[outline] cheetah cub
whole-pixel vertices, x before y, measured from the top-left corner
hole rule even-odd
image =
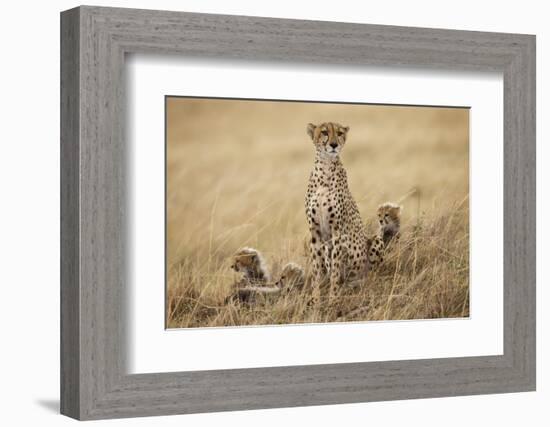
[[[370,245],[368,255],[369,264],[374,267],[380,265],[383,261],[385,253],[390,243],[394,240],[398,240],[400,236],[400,223],[402,208],[402,206],[390,202],[386,202],[378,207],[377,213],[379,226],[377,234],[369,239],[370,241]]]
[[[290,262],[283,267],[279,279],[275,282],[275,286],[246,286],[242,288],[238,288],[232,297],[235,300],[249,305],[256,304],[274,303],[279,296],[292,292],[293,290],[302,289],[305,283],[305,273],[300,265]]]
[[[281,289],[274,286],[267,286],[271,279],[269,270],[262,254],[256,249],[248,247],[240,248],[234,255],[233,254],[231,268],[238,273],[242,273],[242,277],[234,283],[234,289],[231,295],[226,299],[226,303],[234,301],[247,304],[253,304],[264,303],[270,301],[280,293]]]
[[[377,213],[379,224],[379,235],[383,240],[386,247],[392,239],[399,239],[400,235],[400,223],[402,208],[402,206],[390,202],[386,202],[378,207]]]
[[[280,289],[284,290],[288,292],[295,289],[302,289],[305,283],[305,273],[302,267],[296,263],[290,262],[283,267],[279,280],[274,283]]]
[[[235,289],[226,301],[237,301],[248,304],[254,304],[272,302],[280,295],[282,291],[288,292],[294,289],[301,289],[305,283],[305,274],[303,268],[297,264],[291,262],[285,265],[282,270],[279,279],[275,282],[275,286],[267,286],[270,279],[270,274],[263,256],[259,251],[253,248],[245,247],[236,252],[233,258],[231,268],[237,272],[243,273],[243,277],[234,284]]]
[[[236,272],[242,273],[242,277],[239,283],[240,286],[255,285],[264,285],[270,281],[270,274],[263,256],[258,250],[248,247],[244,247],[240,249],[233,255],[231,267]]]

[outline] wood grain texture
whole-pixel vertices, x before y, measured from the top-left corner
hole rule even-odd
[[[61,319],[60,353],[61,357],[60,383],[61,389],[61,412],[73,417],[78,417],[80,413],[80,387],[79,376],[80,372],[79,341],[80,336],[79,327],[80,323],[79,254],[79,125],[79,108],[80,82],[78,76],[80,67],[79,58],[79,10],[72,10],[65,13],[61,22],[61,108],[60,115],[62,124],[60,129],[61,143],[60,151],[61,177],[61,204],[60,208],[61,250],[61,293],[60,297]]]
[[[61,412],[78,420],[297,406],[535,390],[535,36],[248,17],[107,8],[82,7],[62,13],[61,175],[62,223],[62,345]],[[128,375],[126,369],[126,345],[125,300],[131,274],[127,266],[128,225],[125,220],[127,207],[127,145],[124,136],[125,110],[124,55],[128,53],[175,54],[189,57],[273,61],[285,60],[304,67],[316,62],[329,66],[360,67],[364,64],[444,69],[501,71],[504,76],[504,355],[497,356],[190,372]]]

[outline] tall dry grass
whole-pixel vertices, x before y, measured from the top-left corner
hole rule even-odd
[[[167,322],[168,328],[367,320],[460,317],[469,315],[469,298],[468,111],[464,109],[267,102],[170,98],[167,103]],[[231,255],[241,246],[252,246],[263,252],[275,276],[288,260],[307,265],[304,246],[308,234],[303,204],[309,173],[313,160],[313,147],[304,130],[308,122],[319,123],[324,121],[337,121],[351,128],[342,156],[351,189],[367,226],[374,232],[376,205],[386,201],[400,201],[404,205],[401,240],[391,248],[383,266],[355,288],[342,287],[339,296],[331,303],[325,300],[319,309],[308,305],[310,293],[307,287],[300,293],[292,293],[268,303],[249,306],[225,302],[237,277],[229,268]]]

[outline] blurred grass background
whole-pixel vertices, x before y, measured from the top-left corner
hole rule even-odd
[[[468,316],[469,238],[469,109],[455,108],[364,105],[184,98],[170,97],[167,101],[167,318],[168,327],[210,326],[349,320],[349,313],[356,311],[359,320]],[[304,210],[304,196],[314,156],[313,144],[306,134],[306,123],[334,121],[351,127],[341,158],[348,173],[349,186],[367,226],[375,232],[376,206],[384,201],[400,201],[403,206],[403,238],[381,270],[372,275],[358,293],[342,297],[337,307],[328,308],[322,313],[311,313],[303,300],[297,306],[289,307],[290,301],[281,301],[270,307],[240,307],[223,303],[236,277],[229,268],[231,255],[241,246],[252,246],[263,252],[275,274],[284,262],[293,261],[305,265],[304,242],[308,233]],[[395,299],[404,289],[415,294]],[[341,307],[346,297],[354,303]]]

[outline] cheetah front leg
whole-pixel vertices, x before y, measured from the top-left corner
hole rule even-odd
[[[312,264],[313,282],[312,301],[315,306],[319,306],[321,297],[321,286],[326,274],[326,270],[324,256],[325,249],[320,237],[320,230],[314,227],[310,228],[311,234],[310,253]]]
[[[339,238],[335,238],[331,243],[332,251],[331,249],[330,270],[330,279],[329,302],[333,301],[336,295],[339,286],[344,276],[345,265],[348,252],[345,238],[341,237]]]

